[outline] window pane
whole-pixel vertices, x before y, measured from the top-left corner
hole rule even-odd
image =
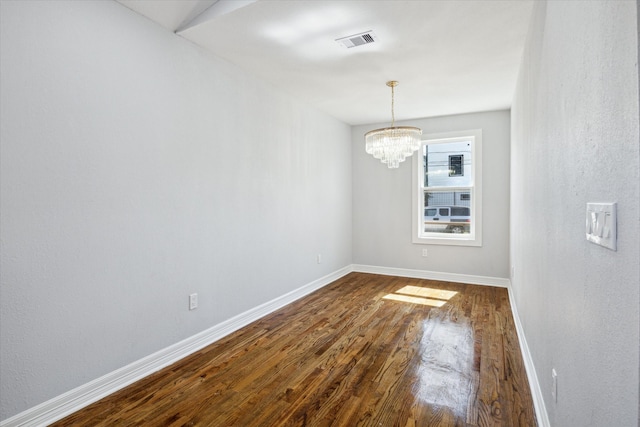
[[[424,190],[424,200],[426,207],[455,206],[460,206],[471,207],[471,201],[469,197],[469,190],[451,191],[444,191]]]
[[[466,141],[462,141],[428,144],[424,146],[423,155],[423,161],[425,173],[424,186],[429,187],[454,186],[468,186],[472,185],[472,154],[471,147],[472,141]]]
[[[443,233],[466,234],[470,234],[472,217],[471,213],[470,200],[464,200],[462,196],[471,194],[469,189],[458,191],[425,191],[425,195],[424,199],[426,204],[424,211],[423,225],[424,223],[423,231],[431,233]]]

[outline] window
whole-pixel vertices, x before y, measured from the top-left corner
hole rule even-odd
[[[449,155],[449,177],[458,176],[464,176],[463,167],[464,160],[464,155]]]
[[[424,137],[420,150],[414,155],[413,168],[413,243],[476,246],[482,246],[481,219],[481,180],[482,136],[481,130],[467,131],[428,135]]]

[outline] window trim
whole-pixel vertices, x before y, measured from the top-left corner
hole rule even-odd
[[[474,130],[458,131],[423,135],[422,144],[417,154],[412,157],[412,241],[415,244],[428,244],[462,246],[473,246],[478,247],[482,246],[482,129],[472,129]],[[468,186],[471,200],[471,210],[473,217],[471,224],[471,231],[470,235],[458,234],[431,233],[427,235],[422,231],[423,221],[424,196],[422,156],[422,152],[424,145],[435,142],[446,142],[468,137],[472,137],[474,141],[472,148],[472,185]],[[453,191],[457,187],[451,187]]]

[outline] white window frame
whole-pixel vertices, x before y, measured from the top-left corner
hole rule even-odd
[[[459,131],[424,135],[420,149],[413,157],[412,188],[412,240],[414,244],[425,244],[467,246],[482,246],[482,129]],[[451,142],[473,138],[472,151],[472,177],[470,186],[460,187],[445,187],[454,191],[464,188],[470,190],[472,218],[471,222],[470,233],[466,234],[424,232],[424,177],[422,152],[425,145],[429,144]],[[441,189],[444,187],[437,187],[433,189]]]

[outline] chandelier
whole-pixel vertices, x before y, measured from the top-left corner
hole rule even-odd
[[[394,88],[398,85],[398,81],[389,81],[385,84],[391,88],[391,106],[392,120],[391,127],[383,128],[370,131],[365,134],[365,148],[367,153],[387,164],[389,168],[398,168],[400,163],[420,148],[422,130],[416,127],[400,126],[395,126],[394,99]]]

